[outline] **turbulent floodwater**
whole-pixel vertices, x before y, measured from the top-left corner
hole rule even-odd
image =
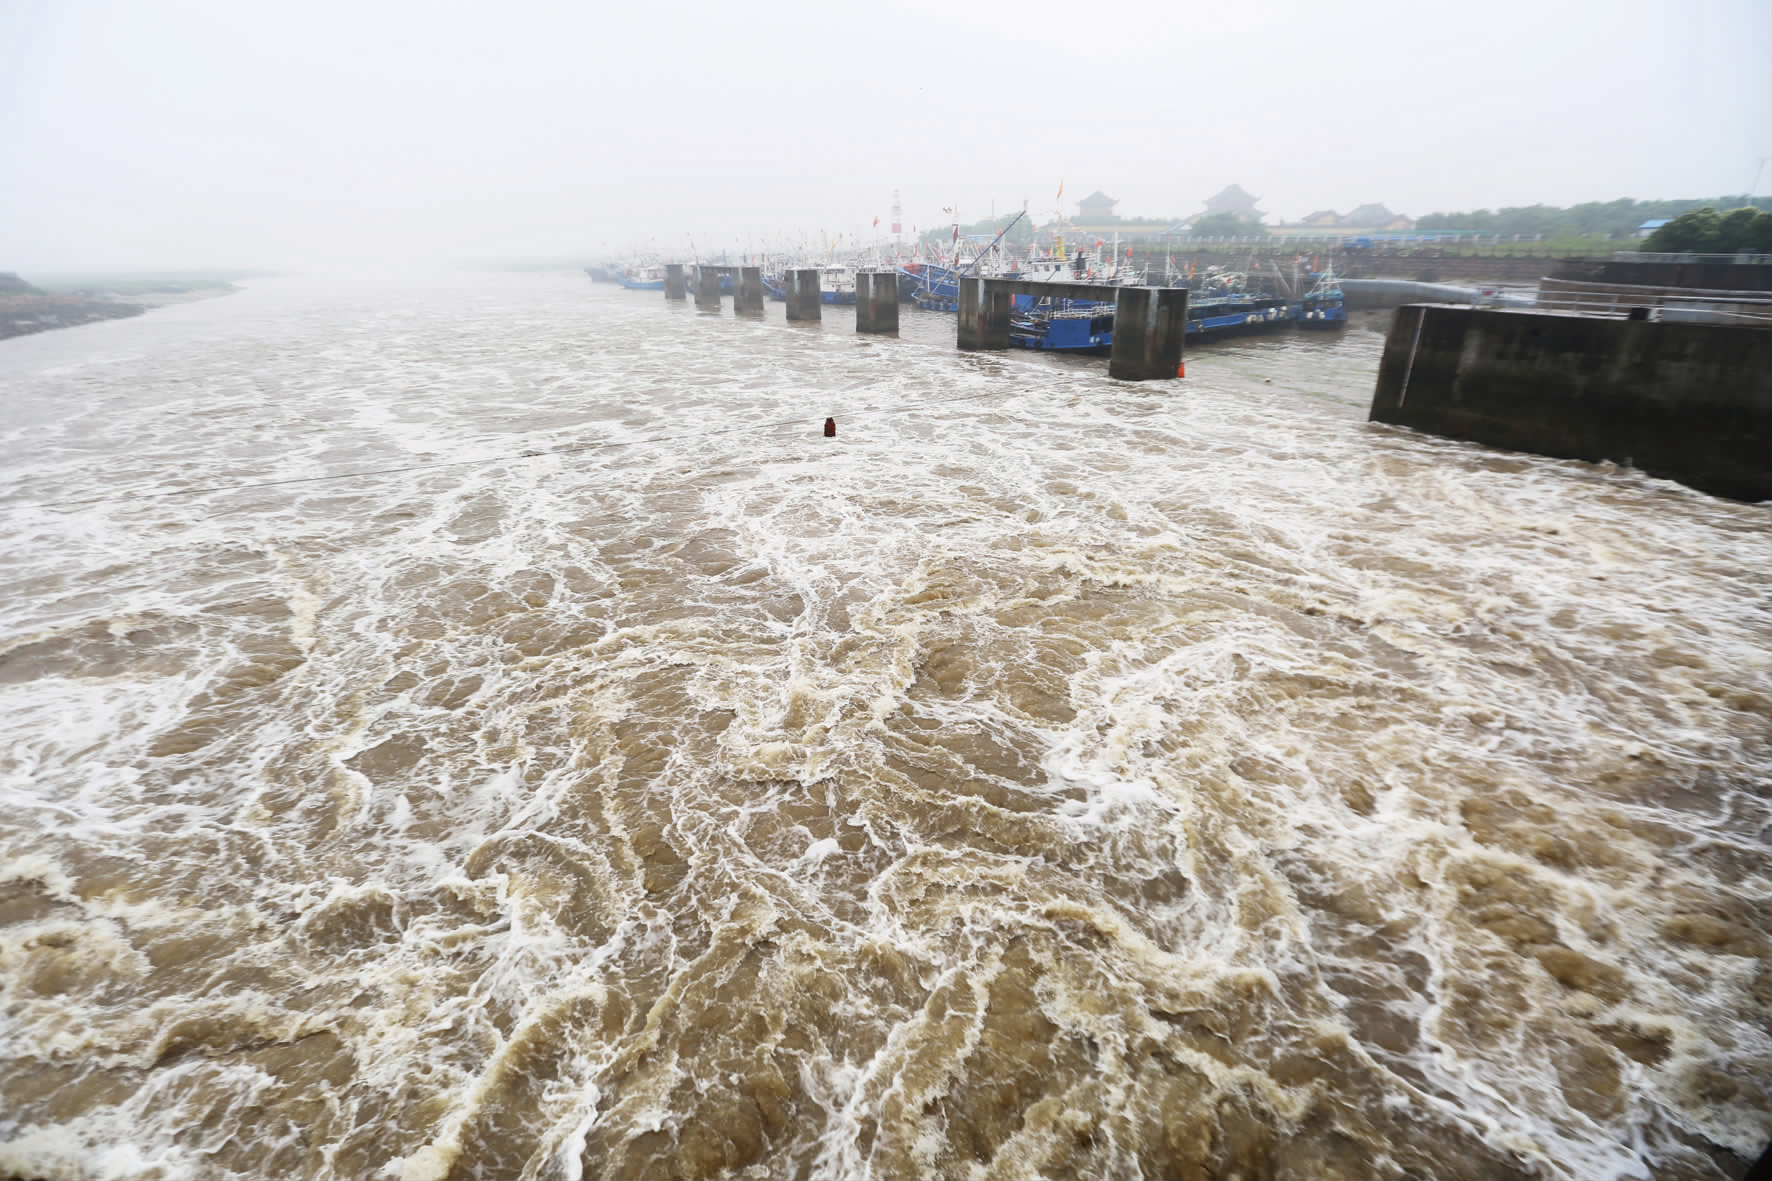
[[[0,1174],[50,1178],[1716,1178],[1738,1175],[1772,1129],[1770,507],[1733,504],[1617,469],[1500,453],[1365,423],[1382,339],[1362,330],[1193,350],[1185,382],[1111,383],[1100,360],[956,353],[951,318],[907,311],[900,339],[859,339],[842,309],[818,325],[745,322],[556,274],[355,285],[268,281],[235,296],[0,345]]]

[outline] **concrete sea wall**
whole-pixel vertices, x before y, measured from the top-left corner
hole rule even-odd
[[[1307,261],[1315,258],[1319,265],[1331,263],[1339,276],[1357,278],[1392,278],[1426,282],[1477,283],[1489,282],[1532,283],[1551,273],[1565,260],[1553,256],[1445,257],[1436,252],[1404,253],[1313,249],[1306,246],[1269,244],[1257,248],[1193,249],[1133,246],[1132,264],[1160,277],[1167,263],[1186,269],[1191,263],[1197,270],[1216,265],[1271,275],[1277,265],[1288,278],[1292,275],[1293,259],[1301,253]],[[1098,253],[1091,243],[1088,249],[1092,259]]]
[[[1563,280],[1646,286],[1661,286],[1715,290],[1772,291],[1772,265],[1761,263],[1738,263],[1715,261],[1665,261],[1651,260],[1570,260],[1559,263],[1549,276]]]
[[[1762,328],[1610,319],[1433,305],[1398,307],[1384,351],[1369,418],[1446,437],[1562,458],[1625,463],[1713,494],[1749,501],[1772,499],[1772,333]]]

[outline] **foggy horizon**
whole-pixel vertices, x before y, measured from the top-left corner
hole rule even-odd
[[[887,238],[894,190],[902,192],[904,238],[958,218],[970,223],[1026,205],[1038,224],[1101,189],[1127,218],[1187,217],[1233,182],[1258,197],[1270,225],[1375,201],[1408,216],[1509,206],[1766,194],[1772,126],[1772,7],[1719,0],[1680,13],[1646,3],[1496,4],[1469,20],[1397,3],[1364,3],[1329,14],[1319,6],[1122,6],[1085,25],[1074,5],[1039,4],[1015,10],[927,3],[840,13],[805,4],[595,13],[530,4],[490,14],[469,5],[129,5],[105,2],[46,7],[0,0],[0,100],[8,148],[0,207],[0,272],[102,272],[210,268],[295,270],[464,264],[772,247],[833,237]]]

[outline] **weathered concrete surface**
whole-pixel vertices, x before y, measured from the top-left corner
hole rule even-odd
[[[791,320],[810,320],[817,321],[822,319],[822,297],[819,271],[814,268],[789,270],[786,275],[786,319]]]
[[[1749,501],[1772,499],[1772,333],[1761,328],[1592,318],[1517,311],[1412,304],[1399,308],[1384,350],[1369,418],[1452,438],[1562,458],[1623,463],[1713,494]]]
[[[1113,341],[1109,359],[1109,377],[1117,379],[1135,381],[1175,378],[1182,365],[1186,322],[1187,288],[1117,288]]]
[[[958,279],[959,298],[956,345],[960,351],[1001,351],[1010,347],[1011,293],[981,277],[968,276]]]
[[[670,300],[684,300],[686,296],[686,284],[683,264],[665,264],[665,299]]]
[[[856,329],[857,333],[896,334],[899,329],[899,300],[896,271],[861,271],[857,273],[857,298]]]
[[[745,266],[738,269],[734,290],[735,298],[735,312],[741,314],[763,315],[764,311],[764,299],[760,267]]]
[[[694,302],[698,309],[717,310],[721,307],[721,277],[719,269],[714,267],[697,267]]]
[[[1772,266],[1764,263],[1702,262],[1686,262],[1647,260],[1567,260],[1559,264],[1550,274],[1557,279],[1631,285],[1767,292],[1772,289]]]

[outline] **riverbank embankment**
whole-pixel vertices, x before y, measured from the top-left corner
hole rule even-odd
[[[13,273],[0,273],[0,340],[61,328],[137,316],[159,307],[229,294],[239,289],[233,283],[220,279],[165,280],[161,279],[132,279],[29,283]]]

